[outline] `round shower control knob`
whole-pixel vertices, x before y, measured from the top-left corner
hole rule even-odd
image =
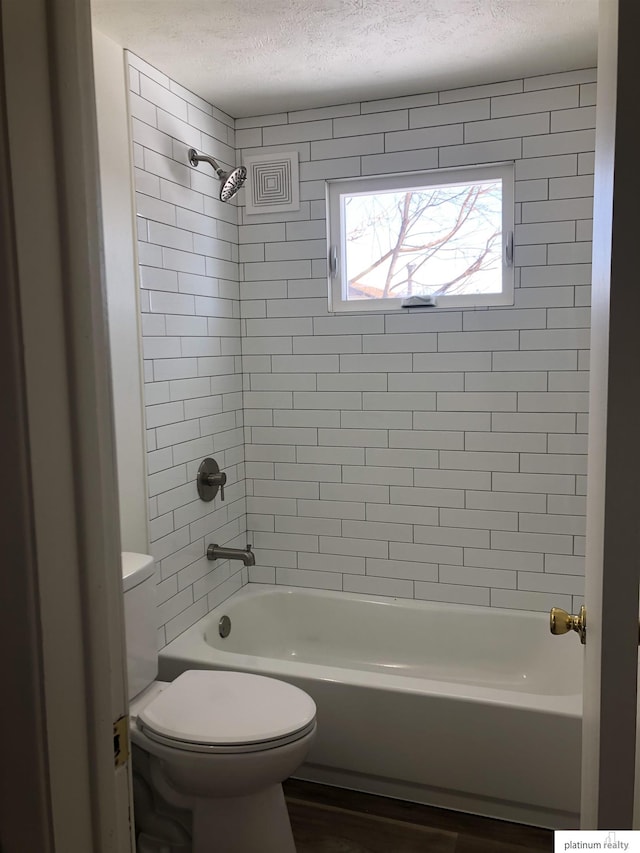
[[[197,478],[197,488],[199,497],[204,501],[212,501],[220,488],[221,500],[224,500],[224,487],[227,481],[227,474],[221,471],[216,461],[211,458],[205,458],[198,469]]]

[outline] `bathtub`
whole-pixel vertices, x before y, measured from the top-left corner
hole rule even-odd
[[[582,649],[574,637],[552,637],[544,614],[256,584],[249,584],[160,651],[159,677],[170,681],[186,669],[203,668],[239,670],[273,676],[300,686],[314,698],[318,708],[318,733],[307,762],[296,775],[300,778],[549,828],[572,828],[578,826],[581,745]],[[222,616],[230,618],[230,633],[223,639],[218,627]]]

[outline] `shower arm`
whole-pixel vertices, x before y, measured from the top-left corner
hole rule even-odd
[[[198,154],[194,148],[188,150],[188,158],[191,165],[195,167],[201,162],[207,162],[215,171],[219,178],[224,175],[224,171],[212,157],[202,154]]]

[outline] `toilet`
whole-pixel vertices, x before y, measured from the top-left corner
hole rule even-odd
[[[156,681],[157,667],[154,560],[151,556],[124,552],[122,558],[129,689],[131,740],[136,752],[143,757],[153,797],[180,813],[191,813],[191,844],[147,837],[139,842],[139,851],[190,851],[194,853],[296,853],[281,783],[304,761],[316,731],[316,708],[312,698],[300,689],[276,679],[240,672],[201,670],[186,671],[171,683]],[[169,825],[171,820],[161,815],[155,823]]]

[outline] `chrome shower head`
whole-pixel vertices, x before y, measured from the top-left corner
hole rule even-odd
[[[243,186],[247,177],[247,169],[243,166],[239,166],[228,172],[224,172],[218,175],[220,179],[223,183],[220,192],[220,199],[224,202],[231,200]]]
[[[209,163],[215,171],[218,178],[221,182],[221,187],[219,196],[221,201],[226,202],[230,201],[237,193],[244,184],[247,177],[247,171],[244,166],[240,166],[228,171],[224,171],[212,157],[198,153],[195,149],[191,148],[188,152],[188,160],[192,166],[197,167],[199,163],[203,161]]]

